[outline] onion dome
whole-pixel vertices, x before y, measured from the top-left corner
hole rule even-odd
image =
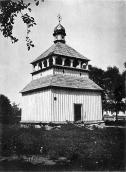
[[[59,21],[59,23],[54,29],[54,34],[53,32],[54,39],[55,37],[54,43],[60,42],[65,43],[65,35],[66,37],[65,28],[60,24],[61,18],[60,14],[58,17]]]
[[[64,35],[65,36],[66,36],[65,29],[60,23],[54,28],[54,31],[53,36],[55,36],[60,33]]]

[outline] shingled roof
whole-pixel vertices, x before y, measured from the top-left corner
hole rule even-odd
[[[23,93],[36,90],[36,89],[40,89],[45,88],[50,86],[55,87],[64,88],[79,89],[92,90],[96,91],[95,90],[99,91],[102,90],[101,87],[100,87],[91,80],[89,78],[85,77],[78,77],[66,75],[58,74],[55,75],[51,75],[34,80],[33,80],[20,92]]]
[[[38,61],[42,59],[51,55],[60,55],[64,56],[77,58],[87,60],[85,61],[89,61],[89,59],[88,59],[79,53],[77,51],[66,44],[59,42],[58,42],[54,44],[42,54],[33,61],[31,63],[37,62]]]

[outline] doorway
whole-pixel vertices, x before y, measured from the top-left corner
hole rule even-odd
[[[82,104],[74,104],[74,121],[78,121],[81,120],[81,114],[82,108]]]

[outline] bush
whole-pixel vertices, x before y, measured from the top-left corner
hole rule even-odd
[[[8,129],[6,127],[2,143],[4,155],[10,155],[15,152],[19,155],[34,155],[41,154],[40,147],[43,147],[42,155],[48,157],[52,159],[57,159],[60,157],[65,157],[71,160],[71,163],[75,163],[82,164],[88,169],[92,168],[91,170],[96,167],[96,165],[101,167],[101,170],[109,169],[113,170],[122,168],[125,164],[123,162],[125,158],[125,130],[117,128],[108,128],[100,129],[96,128],[93,130],[89,130],[85,128],[79,128],[72,124],[66,124],[61,127],[61,129],[57,130],[54,129],[49,131],[44,131],[43,129],[29,128],[20,128],[19,126],[15,126]]]

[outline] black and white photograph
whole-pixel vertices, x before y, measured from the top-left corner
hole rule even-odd
[[[22,172],[27,171],[126,171],[126,0],[0,0],[0,171],[18,171]]]

